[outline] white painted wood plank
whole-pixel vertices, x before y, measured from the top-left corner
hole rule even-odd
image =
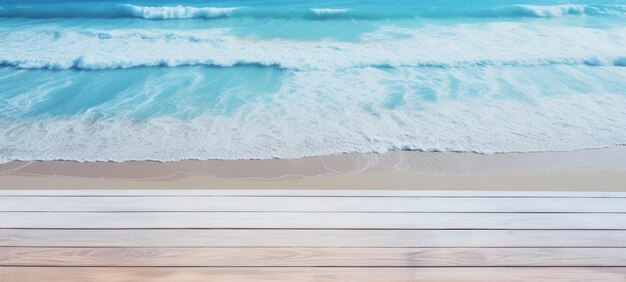
[[[65,213],[31,212],[0,212],[0,228],[199,228],[284,228],[288,229],[299,228],[330,229],[590,229],[619,230],[626,229],[626,214],[581,214],[497,213],[321,213],[293,212],[137,212],[128,213],[122,212],[92,212],[88,213],[76,212]]]
[[[63,229],[0,229],[0,246],[6,246],[99,247],[622,247],[626,247],[626,231],[566,230],[182,230],[160,229],[125,230],[85,230]]]
[[[528,267],[536,266],[545,267],[568,267],[589,266],[626,267],[626,248],[88,248],[0,247],[0,266],[62,266],[105,267],[109,266],[132,267],[145,266],[182,267],[222,267],[227,266],[250,267],[295,267],[299,266],[310,267],[495,267],[499,266]]]
[[[505,212],[583,212],[587,213],[600,212],[626,212],[626,198],[415,198],[355,197],[191,197],[104,197],[0,197],[0,211],[125,211],[274,211],[345,212]]]
[[[143,190],[101,190],[24,190],[16,189],[14,190],[0,190],[0,197],[23,196],[81,196],[85,197],[102,196],[215,196],[314,196],[337,197],[352,197],[356,196],[369,197],[560,197],[595,197],[626,198],[626,192],[562,192],[508,191],[465,191],[461,190],[457,191],[413,190],[304,190],[300,189],[280,190],[208,190],[210,189],[199,190],[172,189],[164,190],[149,189]]]
[[[210,267],[206,268],[196,267],[192,268],[172,267],[143,267],[139,268],[125,267],[121,268],[109,267],[99,267],[95,268],[81,267],[0,267],[0,277],[4,277],[4,282],[117,282],[140,281],[163,282],[195,282],[218,281],[222,282],[261,281],[286,282],[301,281],[313,281],[326,282],[331,281],[354,282],[384,282],[412,282],[416,281],[425,282],[454,282],[517,281],[550,282],[557,281],[580,282],[621,282],[626,281],[626,267],[527,267],[521,268],[511,267],[465,268],[461,267],[449,268],[383,268],[338,268],[334,267],[322,268],[291,267],[287,268],[273,267],[254,268],[242,267]]]

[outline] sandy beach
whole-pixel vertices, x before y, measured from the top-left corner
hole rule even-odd
[[[70,189],[91,188],[122,189],[126,188],[223,189],[235,188],[256,189],[420,189],[475,190],[535,190],[548,191],[552,190],[577,191],[626,191],[626,147],[562,152],[491,154],[398,151],[381,154],[350,154],[296,159],[250,160],[224,160],[160,162],[146,161],[127,162],[17,161],[0,164],[0,189]]]

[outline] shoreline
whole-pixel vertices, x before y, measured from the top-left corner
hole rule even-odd
[[[540,190],[552,189],[557,190],[588,191],[626,191],[626,147],[619,147],[560,152],[482,154],[476,153],[397,151],[379,154],[350,154],[292,159],[250,160],[223,160],[159,162],[153,161],[103,162],[49,161],[16,161],[0,164],[0,189],[22,189],[133,188],[152,188],[205,189],[223,188],[304,189],[324,188],[331,189],[439,189],[463,190],[467,189]]]

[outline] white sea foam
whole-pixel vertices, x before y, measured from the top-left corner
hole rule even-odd
[[[460,24],[452,26],[432,26],[416,29],[401,29],[393,27],[385,27],[375,32],[364,35],[361,42],[323,41],[263,40],[231,36],[226,29],[213,29],[185,31],[175,30],[123,30],[107,31],[89,30],[83,31],[38,29],[0,32],[0,63],[21,68],[42,68],[65,69],[71,68],[92,69],[126,68],[142,66],[166,66],[199,65],[231,66],[241,64],[275,65],[284,68],[300,70],[328,70],[372,66],[398,67],[403,66],[435,66],[512,65],[571,64],[606,65],[621,65],[626,55],[626,28],[601,29],[502,22],[486,24]],[[391,31],[404,36],[400,39],[381,36]]]
[[[139,6],[128,4],[124,4],[119,6],[120,7],[127,10],[131,15],[148,19],[176,19],[199,18],[213,18],[231,15],[236,10],[240,9],[240,7],[204,7],[180,6],[163,6],[159,7],[153,6]]]
[[[311,11],[316,14],[318,15],[337,14],[341,14],[345,13],[349,11],[349,9],[335,8],[312,8]]]
[[[518,7],[523,9],[531,13],[535,16],[540,17],[557,17],[569,15],[581,15],[585,13],[587,6],[583,5],[556,5],[550,6],[528,5],[516,5],[513,7]]]
[[[572,66],[522,67],[477,67],[461,70],[400,68],[392,70],[367,68],[337,71],[291,72],[284,77],[279,89],[261,102],[246,103],[234,113],[226,115],[205,114],[191,119],[181,119],[167,115],[141,120],[125,118],[131,113],[114,106],[123,101],[91,108],[90,112],[96,114],[105,106],[117,111],[115,117],[96,119],[88,113],[74,116],[40,119],[0,120],[0,160],[64,159],[82,161],[96,161],[210,159],[251,159],[288,158],[356,152],[379,152],[402,149],[433,151],[515,152],[582,149],[624,144],[626,137],[626,95],[622,92],[626,78],[626,69],[614,67],[580,68]],[[160,84],[152,88],[148,82],[144,94],[147,100],[158,97]],[[142,111],[142,105],[125,109],[129,111]],[[175,72],[178,78],[186,72],[182,69]],[[198,75],[193,68],[188,75]]]

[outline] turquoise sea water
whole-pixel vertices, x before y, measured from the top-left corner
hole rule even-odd
[[[83,161],[288,158],[345,153],[397,150],[500,152],[553,151],[626,145],[626,0],[584,1],[534,0],[266,1],[105,1],[0,0],[0,161],[65,159]]]

